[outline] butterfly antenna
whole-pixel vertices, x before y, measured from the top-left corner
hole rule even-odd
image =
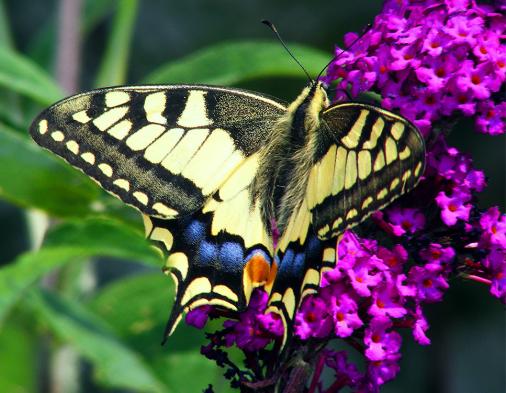
[[[313,79],[311,77],[305,68],[293,54],[287,46],[281,37],[275,26],[271,21],[267,20],[263,20],[260,22],[268,26],[274,33],[284,48],[297,64],[299,65],[306,75],[310,83],[314,83]]]
[[[335,61],[343,54],[347,51],[351,49],[359,40],[363,38],[366,33],[371,29],[372,25],[373,24],[369,23],[360,35],[346,48],[345,49],[341,49],[339,53],[334,56],[325,66],[320,72],[315,80],[319,80],[325,70],[329,67],[331,63]]]

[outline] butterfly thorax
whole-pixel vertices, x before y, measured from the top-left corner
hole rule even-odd
[[[264,221],[269,224],[274,219],[279,230],[283,231],[292,213],[303,201],[309,173],[314,162],[313,152],[316,139],[315,134],[319,128],[321,111],[328,107],[329,103],[326,93],[319,81],[314,85],[307,87],[289,106],[285,115],[280,118],[274,126],[271,139],[265,149],[261,152],[260,169],[253,185],[254,191],[253,195],[257,195],[261,203]]]

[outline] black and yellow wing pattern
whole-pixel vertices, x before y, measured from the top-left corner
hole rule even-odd
[[[166,255],[166,273],[172,276],[176,285],[176,299],[167,327],[167,335],[173,331],[183,312],[207,304],[239,311],[245,308],[255,287],[263,286],[271,294],[269,310],[279,312],[289,332],[296,309],[305,295],[317,291],[322,270],[335,265],[335,238],[415,185],[424,168],[424,143],[417,130],[405,119],[376,107],[354,103],[330,106],[321,83],[313,83],[289,106],[274,98],[244,90],[198,85],[141,86],[105,88],[67,98],[42,112],[33,123],[30,132],[37,143],[57,154],[98,182],[103,188],[139,210],[143,215],[147,235]],[[271,225],[273,221],[278,223],[281,235],[277,247],[273,245]]]
[[[358,103],[345,103],[328,107],[320,113],[320,122],[309,143],[312,147],[311,158],[304,195],[300,197],[301,205],[293,211],[276,250],[276,257],[279,264],[278,273],[270,298],[270,310],[279,312],[286,321],[292,320],[297,307],[306,295],[316,292],[319,286],[321,273],[334,267],[336,262],[336,248],[334,239],[350,228],[365,220],[369,215],[387,205],[401,195],[415,186],[424,170],[425,151],[423,139],[415,127],[404,118],[374,106]]]
[[[147,236],[167,254],[167,273],[173,277],[177,287],[176,301],[169,326],[174,327],[182,311],[209,303],[237,310],[246,307],[252,288],[265,284],[268,279],[273,251],[270,229],[263,225],[258,202],[250,198],[247,189],[258,168],[258,151],[269,138],[270,125],[286,111],[284,104],[269,97],[240,90],[206,86],[179,86],[175,85],[108,88],[74,96],[60,102],[42,112],[32,125],[31,134],[36,142],[60,156],[98,182],[103,188],[139,210],[143,214]]]

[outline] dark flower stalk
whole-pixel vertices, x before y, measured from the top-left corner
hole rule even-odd
[[[264,313],[268,296],[261,288],[255,292],[247,310],[224,322],[224,329],[208,336],[211,342],[201,352],[226,370],[225,375],[240,392],[285,392],[333,393],[347,388],[354,392],[376,392],[399,373],[402,341],[399,329],[409,329],[415,341],[422,345],[431,344],[428,335],[429,324],[424,315],[426,304],[441,302],[453,276],[488,285],[491,295],[506,303],[506,217],[495,206],[483,211],[477,207],[478,195],[486,186],[485,173],[474,168],[471,157],[446,144],[445,137],[460,118],[471,117],[478,132],[496,135],[505,133],[506,121],[505,83],[506,77],[506,5],[502,0],[484,4],[469,0],[386,0],[382,11],[368,31],[330,65],[323,82],[337,85],[336,102],[368,92],[380,98],[379,105],[403,115],[419,127],[427,141],[427,167],[422,180],[416,189],[373,217],[357,231],[347,231],[337,246],[338,262],[334,270],[325,273],[318,293],[305,299],[295,317],[295,336],[282,356],[277,353],[283,328],[278,316]],[[202,329],[208,317],[219,317],[219,312],[208,306],[189,312],[187,322]],[[223,349],[236,345],[245,355],[246,371],[233,363]],[[363,358],[363,371],[346,359],[348,351],[358,352]],[[326,387],[320,380],[324,367],[334,371],[335,381]],[[358,38],[356,33],[348,33],[343,40],[347,46]],[[347,349],[337,351],[326,347],[331,341]]]

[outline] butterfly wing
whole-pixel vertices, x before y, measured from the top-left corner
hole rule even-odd
[[[270,298],[270,310],[280,314],[288,328],[298,306],[305,296],[316,291],[319,286],[321,270],[333,268],[336,260],[335,239],[346,230],[366,219],[373,212],[385,206],[401,195],[414,187],[423,172],[425,152],[424,141],[416,128],[403,118],[379,108],[359,103],[347,103],[333,106],[323,111],[319,128],[314,134],[313,164],[310,170],[304,199],[299,208],[294,211],[280,240],[276,254],[279,264],[278,273]]]
[[[270,270],[273,252],[270,231],[262,220],[259,203],[249,191],[259,165],[259,152],[268,140],[273,125],[286,111],[285,105],[269,97],[243,90],[204,86],[183,86],[147,86],[106,88],[68,98],[47,109],[34,122],[30,131],[36,142],[59,155],[94,179],[105,189],[142,212],[147,235],[167,256],[166,273],[172,276],[176,285],[176,299],[167,327],[167,335],[173,331],[183,312],[204,304],[217,305],[234,310],[245,308],[254,287],[272,284],[273,274]]]
[[[273,263],[273,242],[271,234],[262,217],[260,201],[252,195],[251,186],[257,172],[259,153],[254,153],[241,164],[204,205],[202,209],[192,215],[175,220],[166,220],[153,217],[144,216],[147,236],[168,255],[165,272],[171,276],[176,285],[176,297],[166,329],[166,335],[171,335],[183,313],[203,305],[213,305],[236,311],[244,309],[248,303],[253,289],[260,286],[271,287],[275,276],[276,270]]]
[[[336,240],[332,239],[323,241],[319,239],[313,229],[311,222],[311,214],[308,208],[305,198],[300,207],[291,215],[286,228],[278,243],[275,253],[275,262],[277,266],[277,275],[270,295],[268,312],[274,312],[281,317],[284,327],[283,346],[293,330],[292,322],[295,313],[304,297],[317,292],[320,284],[320,272],[322,264],[334,266],[336,258]]]
[[[213,305],[236,311],[243,310],[249,302],[253,288],[263,286],[271,286],[275,275],[275,269],[271,269],[273,258],[273,245],[270,233],[262,221],[259,204],[250,198],[249,190],[246,188],[233,196],[230,200],[220,201],[213,199],[204,205],[202,210],[192,215],[176,220],[166,220],[145,216],[147,236],[158,244],[168,255],[165,272],[171,276],[176,286],[176,297],[166,329],[166,334],[170,335],[176,326],[183,312],[205,305]]]
[[[382,208],[415,186],[423,172],[425,163],[425,147],[423,138],[417,129],[405,119],[385,110],[364,104],[348,103],[333,106],[323,112],[319,137],[315,154],[315,163],[309,176],[307,192],[308,206],[311,213],[313,226],[320,239],[329,239],[338,235],[345,230],[363,221],[372,213]],[[323,179],[333,179],[328,182]]]
[[[169,85],[165,86],[143,86],[106,88],[78,95],[62,100],[41,113],[33,123],[30,130],[33,139],[42,146],[59,155],[94,179],[106,190],[147,215],[163,218],[171,218],[196,212],[230,175],[250,156],[257,151],[267,139],[272,121],[282,115],[286,109],[284,104],[272,98],[238,89],[231,89],[207,86]]]

